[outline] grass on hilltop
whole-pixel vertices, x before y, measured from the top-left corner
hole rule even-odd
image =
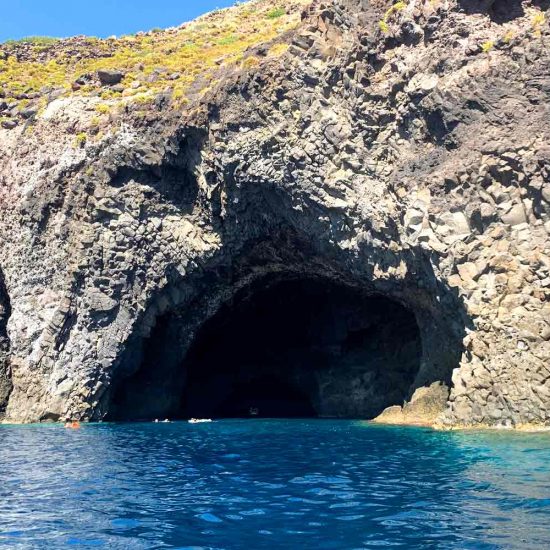
[[[0,84],[9,99],[24,94],[40,92],[47,88],[63,88],[66,92],[87,95],[100,95],[104,99],[136,97],[142,100],[168,88],[184,102],[191,87],[199,78],[207,82],[220,67],[231,65],[254,66],[256,61],[247,60],[250,55],[247,50],[260,44],[272,42],[279,36],[300,24],[300,9],[311,0],[257,0],[208,14],[182,27],[103,40],[92,38],[63,41],[47,37],[33,37],[4,44],[2,48],[8,53],[22,43],[31,44],[30,59],[19,62],[14,54],[0,61]],[[71,84],[81,76],[94,73],[100,69],[122,70],[125,75],[123,82],[124,91],[103,90],[85,85],[75,92],[71,91]],[[271,48],[270,56],[285,49]],[[75,48],[80,50],[75,57]]]
[[[28,36],[20,39],[10,40],[6,41],[4,44],[8,46],[14,45],[25,44],[31,44],[37,46],[49,46],[58,42],[61,39],[47,36]]]

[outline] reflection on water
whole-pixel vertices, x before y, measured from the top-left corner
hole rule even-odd
[[[475,498],[463,500],[463,508],[468,515],[483,518],[487,517],[491,520],[481,522],[488,538],[499,542],[501,548],[519,548],[550,547],[550,434],[522,434],[479,433],[475,434],[460,434],[454,438],[454,445],[466,456],[475,456],[475,461],[464,470],[464,477],[473,485],[468,493]]]
[[[102,547],[109,548],[371,548],[375,547],[479,549],[550,548],[550,434],[439,433],[424,429],[371,426],[359,422],[312,420],[245,420],[190,425],[186,423],[160,424],[94,425],[74,431],[55,426],[0,427],[0,547],[13,548]]]

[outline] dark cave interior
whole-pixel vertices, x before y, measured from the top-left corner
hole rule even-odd
[[[117,420],[146,420],[159,417],[181,418],[316,417],[351,418],[373,418],[390,405],[402,404],[408,396],[420,366],[422,348],[420,334],[414,314],[396,301],[379,295],[369,295],[356,288],[330,280],[312,278],[286,280],[257,284],[240,291],[199,329],[183,361],[172,361],[170,348],[182,327],[176,327],[170,314],[161,318],[149,339],[144,340],[140,366],[136,372],[119,383],[112,398],[109,418]]]

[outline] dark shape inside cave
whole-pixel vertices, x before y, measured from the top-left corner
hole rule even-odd
[[[419,369],[422,351],[420,334],[414,314],[398,303],[383,296],[368,295],[357,289],[327,280],[306,279],[281,281],[250,287],[240,292],[201,327],[183,361],[170,361],[170,346],[177,334],[172,316],[161,318],[150,339],[145,340],[139,370],[118,385],[112,399],[109,418],[119,420],[133,420],[169,416],[173,418],[289,417],[373,418],[390,405],[401,404],[407,398]]]

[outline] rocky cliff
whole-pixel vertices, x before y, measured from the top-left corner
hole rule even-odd
[[[329,289],[318,299],[345,303],[345,319],[333,323],[335,313],[319,312],[335,330],[315,329],[330,367],[306,384],[318,413],[339,414],[345,397],[387,393],[381,421],[459,426],[550,426],[550,75],[548,1],[412,0],[395,4],[354,0],[271,2],[260,0],[217,13],[182,28],[90,44],[85,38],[44,45],[5,45],[0,56],[3,118],[0,139],[0,408],[7,421],[27,422],[76,418],[86,420],[109,418],[128,400],[146,403],[143,415],[176,413],[186,385],[186,359],[206,325],[246,294],[291,281],[312,281]],[[392,365],[392,377],[384,380],[382,368],[364,371],[357,365],[366,355],[379,365]],[[340,365],[352,365],[358,375],[338,381]],[[384,328],[383,345],[373,341],[373,326]],[[408,373],[397,376],[402,362]]]

